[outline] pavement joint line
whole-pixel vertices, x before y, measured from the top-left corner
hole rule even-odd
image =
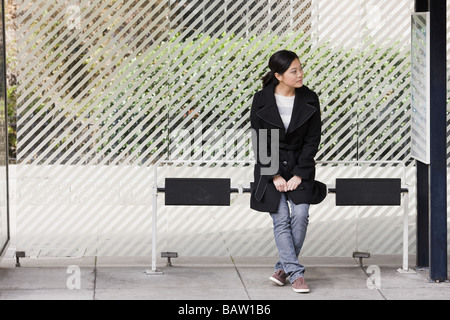
[[[95,255],[94,264],[94,272],[93,289],[93,300],[96,300],[96,293],[97,277],[97,261],[98,257],[96,256]]]
[[[242,284],[247,296],[249,300],[252,300],[250,296],[246,286],[242,277],[240,273],[232,256],[230,255],[231,260],[233,264],[239,278]]]

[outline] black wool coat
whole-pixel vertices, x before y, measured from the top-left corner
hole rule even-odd
[[[305,86],[296,89],[296,93],[293,112],[290,125],[287,131],[282,121],[275,99],[275,85],[271,84],[254,96],[251,113],[251,125],[257,139],[254,139],[253,146],[255,153],[256,162],[254,170],[254,181],[251,186],[252,191],[251,200],[251,208],[257,211],[273,213],[277,211],[281,198],[281,193],[277,191],[273,181],[274,176],[281,175],[287,182],[294,176],[300,176],[304,182],[295,190],[286,194],[295,204],[319,204],[326,195],[326,186],[316,181],[315,157],[318,151],[321,140],[321,118],[320,103],[317,94]],[[279,130],[279,167],[276,173],[269,175],[262,175],[260,169],[271,166],[261,161],[258,147],[261,136],[261,129],[267,129],[268,134],[267,145],[268,154],[272,155],[270,134],[275,130]]]

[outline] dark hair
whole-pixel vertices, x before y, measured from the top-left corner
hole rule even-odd
[[[270,57],[269,64],[270,71],[262,79],[263,83],[263,87],[267,87],[269,85],[274,81],[275,85],[276,87],[279,83],[278,79],[276,79],[275,74],[277,73],[281,75],[285,73],[289,68],[292,64],[295,59],[299,59],[298,55],[291,51],[283,50],[277,52]]]

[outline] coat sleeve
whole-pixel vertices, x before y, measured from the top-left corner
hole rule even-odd
[[[309,121],[308,128],[307,132],[303,140],[303,146],[301,151],[297,159],[297,164],[294,168],[291,173],[296,176],[300,177],[305,180],[313,180],[315,177],[315,157],[317,154],[320,145],[321,139],[322,122],[321,117],[320,103],[317,94],[314,94],[315,106],[318,108]]]

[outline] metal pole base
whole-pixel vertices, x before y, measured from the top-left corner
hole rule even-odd
[[[164,274],[164,272],[162,271],[149,269],[144,272],[148,275],[155,275],[159,276]]]
[[[409,268],[406,270],[402,268],[398,268],[400,269],[397,269],[397,272],[401,274],[416,274],[416,273],[413,269]]]

